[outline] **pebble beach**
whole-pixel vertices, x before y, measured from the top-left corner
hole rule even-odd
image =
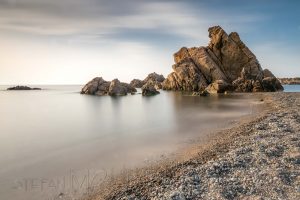
[[[259,200],[268,199],[300,199],[300,93],[263,93],[259,110],[251,119],[244,120],[234,127],[218,132],[206,145],[202,145],[192,148],[190,156],[184,159],[167,159],[147,168],[134,170],[109,180],[85,199],[93,200],[108,199],[121,199],[125,200],[150,199],[182,200],[193,199],[241,199],[246,200],[255,199]]]

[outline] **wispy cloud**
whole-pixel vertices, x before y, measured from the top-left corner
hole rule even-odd
[[[117,0],[55,0],[50,1],[30,0],[0,0],[0,29],[8,31],[24,32],[32,34],[57,36],[74,35],[93,35],[111,37],[122,34],[124,31],[123,39],[126,39],[126,31],[130,29],[135,30],[148,30],[152,32],[156,31],[156,34],[171,35],[192,40],[202,41],[207,40],[207,27],[216,24],[221,24],[225,26],[230,23],[232,27],[245,23],[254,22],[262,19],[262,16],[255,16],[243,14],[238,17],[226,14],[216,12],[211,14],[212,11],[205,7],[200,7],[194,8],[192,3],[188,1],[165,0],[161,1],[155,0],[151,1],[141,0],[117,1]]]
[[[206,45],[208,39],[207,28],[213,25],[221,25],[227,32],[238,31],[246,43],[257,55],[264,67],[274,68],[275,73],[279,74],[281,65],[287,63],[291,66],[299,62],[295,53],[300,51],[287,49],[282,52],[282,45],[274,45],[270,40],[278,41],[278,35],[273,30],[269,25],[274,23],[274,13],[269,14],[258,9],[268,10],[270,0],[266,0],[264,6],[260,6],[262,1],[256,0],[241,3],[237,0],[229,0],[225,2],[221,0],[199,1],[193,0],[52,0],[0,0],[0,52],[2,56],[0,60],[0,68],[1,82],[6,83],[12,81],[54,83],[82,83],[96,75],[100,75],[110,79],[117,77],[128,82],[133,77],[143,78],[149,72],[156,71],[165,75],[170,72],[173,61],[172,54],[183,46],[195,46]],[[292,26],[294,31],[300,28],[298,24]],[[288,37],[294,33],[284,34],[280,38]],[[289,74],[294,73],[289,70],[284,70]],[[285,42],[286,47],[291,45]],[[294,67],[294,71],[300,71]],[[280,15],[277,19],[282,19]],[[295,45],[295,40],[291,43]]]

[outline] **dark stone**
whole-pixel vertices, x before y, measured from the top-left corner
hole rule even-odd
[[[142,95],[145,96],[153,96],[159,94],[160,92],[156,90],[154,86],[152,85],[145,85],[144,87],[143,85],[142,91]]]
[[[13,87],[7,88],[7,90],[41,90],[41,88],[33,88],[26,86],[17,86]]]

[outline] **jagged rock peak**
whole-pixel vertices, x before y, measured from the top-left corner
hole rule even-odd
[[[201,91],[205,90],[211,93],[228,91],[247,92],[272,91],[282,90],[283,89],[280,83],[272,73],[267,73],[263,71],[256,57],[242,41],[238,33],[233,32],[228,35],[220,26],[215,26],[208,29],[210,41],[207,47],[191,47],[193,48],[182,47],[179,51],[174,54],[174,60],[173,71],[162,84],[163,89],[170,90]]]

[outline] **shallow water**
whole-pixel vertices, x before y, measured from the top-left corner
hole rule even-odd
[[[285,93],[286,92],[300,92],[300,85],[283,85]]]
[[[161,91],[161,94],[153,97],[143,97],[139,94],[115,98],[107,96],[103,97],[80,95],[78,92],[82,86],[39,86],[46,89],[39,91],[5,91],[6,86],[1,86],[0,97],[0,109],[1,113],[0,132],[0,199],[18,200],[23,199],[39,200],[44,199],[70,199],[70,197],[78,197],[89,189],[95,187],[109,175],[117,172],[125,168],[131,168],[145,164],[149,160],[156,159],[163,155],[167,155],[183,147],[192,140],[202,138],[210,131],[226,126],[228,123],[252,112],[252,103],[254,99],[245,98],[245,95],[213,95],[209,97],[195,97],[183,95],[178,92],[171,92]]]

